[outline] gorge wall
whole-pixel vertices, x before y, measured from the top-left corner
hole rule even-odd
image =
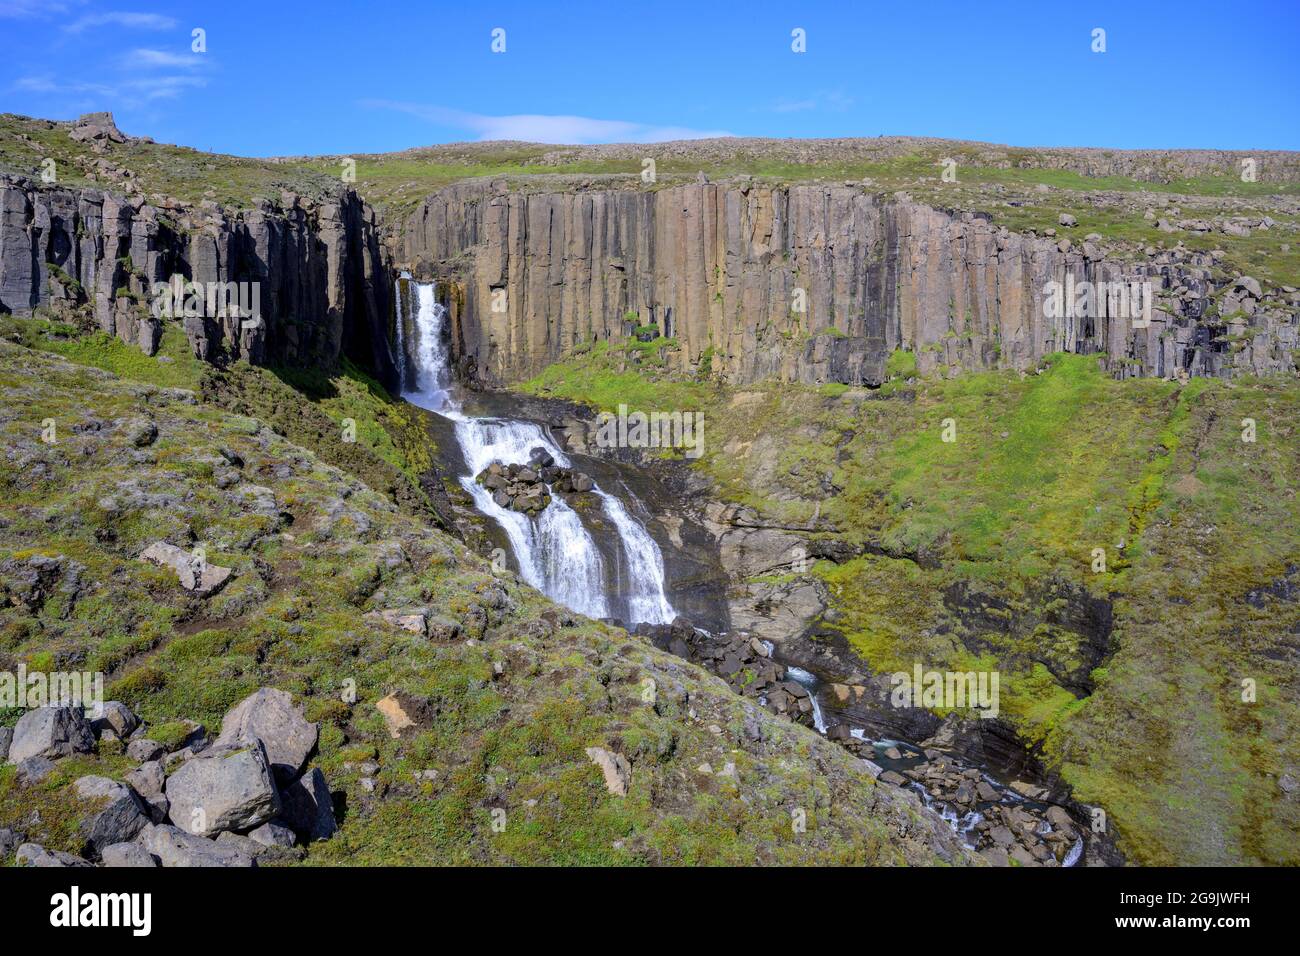
[[[901,198],[882,198],[855,184],[778,186],[701,182],[656,190],[589,188],[571,182],[514,190],[503,180],[477,180],[447,187],[427,197],[402,226],[395,257],[419,277],[445,280],[457,348],[491,385],[524,380],[587,342],[626,337],[636,324],[652,324],[682,345],[674,360],[692,368],[707,354],[712,369],[734,384],[770,377],[807,383],[878,384],[892,350],[914,350],[922,373],[944,366],[1029,368],[1043,355],[1060,350],[1100,354],[1117,374],[1158,376],[1290,371],[1297,342],[1296,304],[1268,298],[1252,280],[1241,287],[1214,287],[1211,255],[1160,249],[1127,264],[1108,257],[1093,241],[1077,245],[1006,231],[974,213],[952,214]],[[1107,318],[1048,317],[1043,307],[1047,283],[1150,281],[1157,300],[1148,326],[1137,329],[1112,298]]]
[[[97,189],[48,188],[21,177],[6,177],[0,184],[0,311],[29,316],[40,309],[60,318],[89,308],[99,328],[152,354],[160,341],[163,321],[152,310],[154,284],[179,276],[196,283],[257,283],[262,322],[246,322],[236,315],[176,315],[196,356],[205,360],[246,359],[254,363],[330,367],[345,353],[370,368],[387,384],[395,384],[396,375],[387,343],[392,303],[391,270],[374,211],[349,189],[332,201],[315,203],[289,192],[244,212],[228,212],[209,202],[196,207],[165,200],[159,205]]]

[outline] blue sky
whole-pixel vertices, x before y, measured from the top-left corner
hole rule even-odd
[[[807,137],[824,136],[929,135],[1027,145],[1082,145],[1121,148],[1300,148],[1300,0],[1145,2],[967,2],[888,0],[830,3],[622,0],[618,2],[354,3],[333,0],[150,4],[77,0],[0,0],[0,111],[64,119],[90,110],[111,109],[126,132],[204,149],[247,155],[379,152],[438,142],[507,138],[560,142],[646,141],[716,134]],[[192,30],[205,30],[206,52],[192,53]],[[791,32],[806,31],[806,53],[793,53]],[[1092,53],[1094,28],[1105,29],[1106,52]],[[496,28],[505,30],[505,53],[491,51]]]

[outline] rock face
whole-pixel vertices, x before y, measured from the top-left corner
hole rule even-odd
[[[8,755],[8,761],[18,765],[29,758],[56,758],[77,753],[89,753],[94,749],[95,741],[91,728],[79,706],[43,707],[30,710],[21,717],[15,727]]]
[[[1297,327],[1293,308],[1257,308],[1211,325],[1197,324],[1211,306],[1210,255],[1152,250],[1146,261],[1127,265],[1102,259],[1095,248],[1058,249],[1056,239],[1009,233],[975,214],[953,215],[909,200],[881,198],[858,186],[697,183],[658,190],[558,188],[553,191],[511,192],[502,180],[452,185],[428,196],[404,224],[398,258],[419,276],[443,280],[451,319],[453,353],[490,385],[530,378],[586,341],[629,338],[647,324],[681,343],[674,360],[693,368],[708,349],[712,369],[734,385],[771,377],[806,383],[879,384],[892,350],[915,351],[922,374],[943,366],[1029,368],[1054,350],[1097,354],[1119,372],[1161,377],[1292,370]],[[1149,281],[1156,300],[1149,325],[1138,328],[1129,316],[1048,318],[1048,283]],[[1235,348],[1216,338],[1229,335],[1238,340]]]
[[[393,385],[397,379],[385,338],[392,304],[387,249],[381,244],[374,211],[349,189],[329,202],[313,203],[289,192],[243,212],[226,212],[210,203],[195,209],[155,196],[156,206],[139,196],[129,198],[96,189],[47,188],[19,176],[0,179],[0,312],[28,315],[41,306],[58,311],[88,303],[99,328],[152,354],[160,343],[162,322],[180,323],[196,356],[210,360],[222,355],[255,363],[332,366],[344,351]],[[203,315],[160,319],[152,314],[153,284],[171,281],[174,275],[199,283],[258,283],[257,300],[263,320],[259,323],[203,306]],[[117,132],[111,121],[90,116],[73,128],[92,138]],[[253,301],[251,285],[243,302]]]

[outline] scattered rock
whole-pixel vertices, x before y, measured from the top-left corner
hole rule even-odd
[[[126,751],[127,755],[131,760],[141,763],[145,763],[158,760],[166,754],[166,749],[160,744],[152,740],[141,738],[129,742]]]
[[[34,756],[18,762],[16,776],[19,783],[25,786],[32,786],[41,782],[54,770],[54,763],[46,757]]]
[[[173,569],[177,574],[182,587],[201,596],[209,596],[221,588],[231,576],[232,569],[211,564],[173,545],[160,541],[151,545],[140,555],[140,559]]]
[[[618,796],[626,796],[632,767],[623,755],[613,753],[600,747],[590,747],[585,750],[587,755],[601,770],[604,776],[606,786],[609,793]]]
[[[94,750],[95,738],[80,706],[56,706],[31,709],[20,717],[14,729],[7,760],[12,763],[18,764],[31,757],[57,758],[77,753],[89,753]]]
[[[92,864],[82,858],[60,851],[49,850],[39,844],[25,843],[18,848],[16,855],[16,861],[19,866],[25,866],[45,868],[78,867],[90,867]]]
[[[92,731],[102,735],[104,731],[111,730],[119,740],[126,740],[139,725],[138,719],[125,704],[118,701],[108,701],[103,704],[101,716],[91,722]]]
[[[251,867],[255,865],[253,857],[239,848],[219,845],[215,841],[196,836],[170,825],[150,825],[138,837],[137,842],[164,867]]]
[[[105,867],[116,868],[152,868],[158,866],[158,861],[145,849],[136,842],[111,844],[103,849],[101,855],[101,862]]]
[[[280,810],[279,797],[265,750],[260,742],[240,746],[216,745],[183,764],[166,782],[165,793],[171,804],[170,815],[173,823],[188,833],[200,836],[213,836],[225,830],[249,830],[272,819]]]
[[[281,847],[290,848],[295,845],[296,839],[294,831],[288,827],[275,822],[270,822],[260,826],[249,832],[248,838],[254,842],[269,847]]]
[[[82,834],[85,842],[84,851],[93,858],[98,856],[105,846],[130,841],[150,822],[141,803],[129,786],[101,776],[82,776],[74,782],[73,788],[80,799],[95,802],[99,807],[82,822]]]
[[[273,688],[263,688],[246,698],[229,711],[223,719],[221,732],[215,742],[216,746],[235,746],[261,741],[279,783],[286,783],[296,778],[317,744],[319,728],[316,723],[308,722],[303,715],[303,708],[294,704],[290,694]]]

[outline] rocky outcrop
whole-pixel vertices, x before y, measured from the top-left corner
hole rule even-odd
[[[774,186],[742,181],[682,185],[655,190],[591,188],[559,179],[524,191],[496,179],[451,185],[427,197],[403,225],[397,257],[419,277],[443,280],[443,296],[451,314],[453,352],[489,385],[526,379],[592,341],[628,339],[648,325],[682,345],[669,359],[694,370],[706,356],[712,372],[736,384],[770,377],[807,383],[879,384],[894,349],[913,350],[922,374],[944,367],[1030,369],[1042,356],[1058,350],[1099,354],[1117,374],[1160,376],[1292,371],[1298,326],[1294,300],[1244,289],[1250,305],[1223,313],[1217,306],[1213,254],[1151,248],[1131,263],[1107,258],[1100,244],[1009,232],[976,213],[953,214],[897,196],[881,197],[860,184]],[[1149,282],[1156,301],[1148,324],[1127,314],[1098,317],[1050,316],[1050,283]]]
[[[158,347],[164,322],[180,323],[196,356],[206,360],[246,359],[254,363],[331,367],[345,353],[374,371],[384,381],[395,384],[396,376],[387,345],[392,296],[387,251],[381,243],[374,210],[349,189],[338,194],[333,201],[317,203],[288,192],[243,211],[226,211],[210,200],[195,208],[164,197],[124,196],[100,190],[45,187],[23,177],[0,178],[0,312],[26,316],[43,309],[61,317],[88,312],[99,328],[152,354]],[[155,315],[154,284],[174,281],[201,283],[204,291],[197,297],[182,289],[167,315]],[[236,299],[251,312],[254,303],[262,321],[217,306]],[[242,289],[222,284],[249,283]]]

